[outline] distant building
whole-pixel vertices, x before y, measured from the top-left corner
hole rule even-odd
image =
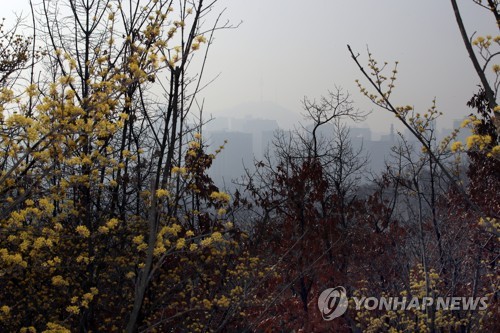
[[[230,129],[230,119],[226,117],[219,117],[211,119],[204,127],[204,130],[209,131],[229,131]]]
[[[263,131],[261,135],[261,146],[262,156],[255,155],[257,159],[261,159],[266,152],[268,151],[272,152],[273,148],[273,143],[275,132],[275,130],[271,130],[267,131]]]
[[[365,128],[351,127],[349,128],[350,136],[353,140],[357,140],[370,141],[372,140],[372,133],[370,128]]]
[[[231,118],[231,130],[238,132],[251,133],[253,140],[253,154],[258,158],[262,158],[264,152],[263,147],[263,132],[272,132],[278,129],[278,124],[276,120],[272,120],[259,118],[255,118],[248,116],[244,118]]]
[[[367,152],[369,160],[369,168],[372,172],[377,173],[382,172],[385,168],[385,162],[389,159],[392,147],[395,145],[395,142],[386,140],[382,140],[378,141],[370,141],[364,142],[363,147],[364,151]]]
[[[461,125],[463,121],[463,119],[455,119],[453,122],[453,127],[451,128],[442,128],[439,133],[439,140],[443,140],[446,137],[453,133],[455,129],[459,129],[459,131],[457,135],[452,141],[452,142],[457,141],[459,141],[463,143],[466,142],[468,136],[472,134],[469,128],[461,128]]]
[[[396,136],[394,128],[394,124],[391,124],[390,128],[390,132],[389,134],[381,135],[380,141],[385,142],[395,142],[396,138]]]
[[[370,140],[365,142],[363,148],[368,153],[369,161],[370,161],[369,165],[372,172],[377,173],[385,170],[386,165],[386,161],[390,159],[391,152],[393,147],[397,145],[398,135],[395,130],[394,124],[391,124],[389,134],[384,134],[380,136],[380,140],[374,141]]]
[[[254,160],[253,153],[252,133],[246,133],[230,131],[205,131],[209,146],[208,151],[212,153],[227,141],[224,148],[217,156],[212,166],[209,171],[209,174],[218,186],[226,185],[228,189],[232,189],[232,180],[239,178],[245,173],[245,167],[252,169]]]
[[[227,140],[225,148],[217,157],[209,173],[218,186],[225,186],[229,189],[234,189],[232,181],[239,178],[245,174],[245,168],[253,170],[255,161],[263,161],[266,150],[270,152],[271,162],[276,162],[273,155],[275,136],[279,128],[277,120],[272,120],[250,116],[241,118],[227,117],[221,117],[209,122],[205,128],[205,136],[208,140],[209,151],[214,151]],[[388,133],[380,135],[380,140],[373,140],[373,133],[370,128],[348,127],[349,139],[355,152],[362,148],[361,157],[367,155],[369,159],[368,169],[375,173],[385,170],[386,161],[390,160],[392,148],[398,145],[399,135],[395,130],[395,126],[391,124]],[[318,139],[328,142],[334,139],[337,128],[332,124],[323,124],[317,131]],[[411,132],[404,130],[404,138],[410,144],[415,145],[417,140]],[[468,134],[466,129],[462,129],[457,139],[462,140],[466,138]],[[310,133],[313,129],[311,124],[305,127]],[[459,128],[461,121],[455,121],[454,126]],[[280,135],[292,135],[292,132],[286,131]],[[431,125],[435,130],[435,122]]]

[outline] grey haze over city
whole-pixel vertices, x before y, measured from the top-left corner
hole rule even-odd
[[[465,104],[478,89],[479,82],[464,47],[449,1],[424,0],[418,1],[385,0],[377,1],[370,0],[354,1],[324,0],[301,1],[297,0],[219,0],[215,8],[222,12],[221,23],[226,21],[235,28],[218,30],[210,50],[204,75],[204,83],[209,85],[200,94],[199,103],[203,105],[204,118],[214,118],[205,128],[209,143],[216,147],[228,140],[224,151],[216,162],[215,172],[229,180],[243,171],[242,163],[248,166],[255,158],[259,159],[270,144],[273,131],[279,128],[287,130],[298,127],[300,122],[307,126],[302,116],[302,100],[319,98],[337,87],[349,92],[356,108],[371,114],[362,123],[349,123],[353,140],[364,147],[370,156],[373,170],[380,170],[398,132],[404,130],[391,113],[378,108],[360,93],[355,81],[364,79],[347,51],[348,43],[366,64],[367,48],[379,62],[399,62],[394,100],[402,105],[413,105],[417,113],[427,110],[435,97],[438,109],[445,113],[437,122],[436,127],[440,135],[445,135],[471,111]],[[494,21],[485,19],[489,14],[470,1],[461,1],[462,15],[470,35],[476,31],[482,35],[495,32]],[[29,1],[1,1],[7,23],[14,23],[16,15],[29,17]]]

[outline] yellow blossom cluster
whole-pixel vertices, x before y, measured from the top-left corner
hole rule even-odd
[[[159,198],[167,197],[169,194],[168,190],[164,189],[160,189],[156,190],[156,196]]]
[[[79,235],[85,238],[88,238],[90,236],[90,232],[86,226],[77,226],[75,230]]]
[[[222,192],[213,192],[209,195],[211,199],[225,203],[227,203],[229,202],[231,198],[230,198],[229,194]]]
[[[487,145],[491,143],[491,137],[488,135],[483,135],[485,136],[475,134],[468,137],[467,140],[466,146],[469,150],[474,148],[478,148],[479,150],[483,150]]]
[[[484,217],[486,218],[481,217],[479,221],[479,225],[485,228],[491,232],[498,234],[500,231],[500,222],[498,219],[490,217]]]
[[[185,82],[185,64],[191,53],[207,41],[198,28],[190,29],[187,17],[171,18],[172,8],[165,8],[161,2],[152,1],[144,12],[138,12],[136,20],[145,24],[118,31],[120,24],[133,24],[122,7],[97,1],[92,4],[92,10],[80,7],[75,12],[90,10],[89,16],[81,15],[76,21],[88,23],[91,30],[84,31],[86,24],[76,24],[73,31],[61,31],[60,37],[87,36],[91,42],[88,49],[80,49],[77,43],[63,43],[49,53],[51,70],[40,82],[22,86],[19,82],[8,87],[0,83],[0,186],[2,211],[0,215],[0,282],[2,286],[0,301],[0,332],[69,332],[94,323],[93,331],[121,331],[129,316],[141,280],[150,283],[143,301],[144,320],[141,325],[153,325],[159,314],[175,310],[190,311],[198,305],[218,316],[223,308],[238,303],[244,285],[254,277],[249,254],[242,251],[237,232],[222,234],[234,226],[225,220],[231,196],[222,192],[203,193],[204,170],[201,162],[194,168],[183,153],[205,158],[206,166],[214,156],[204,154],[201,134],[196,133],[189,145],[165,133],[166,146],[172,145],[175,149],[160,158],[154,149],[155,141],[162,142],[158,129],[171,127],[162,114],[149,107],[149,87],[163,77],[174,77],[176,81]],[[211,313],[200,313],[204,323],[182,317],[178,320],[201,327],[211,321]],[[156,173],[162,185],[155,192],[151,190],[150,181]],[[154,306],[161,298],[170,300],[161,309]],[[196,299],[192,297],[197,290],[202,294]],[[180,10],[180,17],[189,11]]]
[[[410,307],[406,309],[398,309],[384,310],[381,312],[366,310],[363,306],[356,314],[357,326],[365,332],[378,332],[382,331],[395,332],[428,331],[432,325],[436,328],[444,331],[453,330],[461,326],[463,327],[470,325],[479,330],[481,324],[476,322],[471,321],[470,312],[462,318],[455,316],[453,312],[443,309],[439,309],[429,306],[424,310],[420,307]],[[416,297],[421,300],[425,297],[431,297],[435,298],[444,295],[441,291],[442,286],[444,285],[438,273],[432,269],[426,273],[421,264],[410,272],[410,294],[405,290],[400,293],[401,298],[406,297],[407,300],[412,297]],[[368,289],[364,287],[354,291],[354,296],[359,298],[369,293]],[[387,298],[391,295],[384,293],[380,296]],[[488,310],[481,310],[485,316]],[[350,304],[355,305],[353,300],[349,300]]]
[[[463,150],[463,144],[461,142],[457,141],[458,142],[454,142],[451,146],[451,148],[450,148],[452,152],[458,152],[462,150]]]
[[[453,152],[472,151],[481,152],[485,154],[486,156],[494,158],[500,158],[500,146],[493,143],[490,135],[481,135],[477,133],[477,129],[479,125],[483,122],[475,116],[471,115],[462,121],[460,128],[469,128],[473,133],[467,137],[465,143],[458,141],[452,143],[449,149]],[[455,137],[459,130],[455,130],[452,136]]]
[[[172,168],[172,173],[175,174],[185,175],[187,173],[187,169],[184,167],[178,167],[176,166]]]

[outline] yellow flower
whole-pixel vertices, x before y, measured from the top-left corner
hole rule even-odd
[[[467,148],[470,149],[476,146],[480,148],[478,149],[482,149],[486,146],[484,145],[491,143],[491,138],[489,135],[483,136],[475,134],[470,136],[467,139]]]
[[[144,239],[144,236],[142,235],[137,235],[139,236],[135,236],[132,241],[133,241],[134,244],[138,245],[142,243]]]
[[[106,223],[106,227],[110,229],[113,229],[118,225],[119,221],[117,218],[113,218],[111,219]]]
[[[71,331],[63,326],[55,323],[50,322],[48,323],[47,324],[47,330],[46,330],[41,333],[71,333]]]
[[[208,299],[204,299],[203,302],[204,307],[209,310],[212,308],[212,304]]]
[[[456,142],[454,142],[451,146],[451,151],[454,152],[460,151],[463,147],[462,143],[458,141]]]
[[[57,275],[57,276],[52,277],[52,285],[57,286],[66,286],[70,284],[65,280],[64,279],[61,275]]]
[[[207,238],[202,240],[201,242],[201,246],[205,247],[210,245],[212,242],[213,241],[211,237],[209,237]]]
[[[228,202],[230,201],[230,197],[229,194],[222,192],[213,192],[210,194],[210,198],[219,201],[224,202]]]
[[[200,143],[197,141],[193,141],[189,142],[189,147],[193,149],[197,149],[201,147]]]
[[[158,189],[157,191],[156,189],[156,194],[158,198],[161,198],[169,195],[169,192],[167,190],[163,189]]]
[[[4,306],[0,307],[0,311],[4,313],[3,314],[8,316],[10,312],[10,307],[6,305],[2,305]]]
[[[90,260],[87,256],[81,255],[79,255],[76,259],[77,262],[79,263],[83,262],[88,264],[90,261]]]
[[[229,306],[230,302],[230,301],[224,294],[218,301],[217,299],[217,303],[220,307],[227,308]]]
[[[79,314],[80,310],[78,306],[72,305],[71,305],[66,308],[66,311],[72,314]]]
[[[471,123],[471,119],[468,118],[466,119],[461,123],[460,127],[463,128],[467,126],[467,125]]]
[[[40,237],[39,237],[34,241],[33,246],[35,249],[39,249],[45,245],[46,244],[45,239],[46,238]]]
[[[99,233],[103,234],[107,234],[109,232],[109,228],[105,226],[100,226],[98,229]]]
[[[94,294],[92,293],[87,293],[83,295],[83,299],[88,301],[92,301],[94,297]]]
[[[207,40],[206,39],[203,35],[198,35],[196,38],[196,40],[200,43],[206,43]]]
[[[496,146],[492,148],[491,153],[496,156],[496,155],[500,155],[500,145],[496,145]]]
[[[62,76],[59,80],[60,83],[64,85],[66,85],[70,84],[74,82],[74,78],[69,76]]]
[[[212,235],[213,242],[214,241],[218,242],[221,241],[223,239],[222,234],[219,232],[214,232]]]
[[[181,249],[185,247],[185,243],[186,243],[184,238],[179,238],[176,243],[176,249],[180,250]]]
[[[165,253],[166,252],[166,248],[162,245],[164,244],[160,244],[160,245],[155,247],[153,252],[154,256],[159,256]]]
[[[76,232],[81,236],[85,238],[88,238],[90,235],[90,231],[86,228],[88,227],[83,226],[79,226],[76,228]]]

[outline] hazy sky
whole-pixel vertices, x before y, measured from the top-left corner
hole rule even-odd
[[[337,85],[349,91],[358,107],[365,110],[375,109],[368,122],[375,130],[387,132],[394,117],[381,110],[376,109],[359,92],[353,80],[363,78],[348,54],[347,43],[365,59],[367,45],[378,61],[399,61],[399,76],[395,96],[400,104],[410,104],[422,111],[430,106],[432,99],[436,96],[439,109],[446,114],[440,126],[449,124],[452,119],[461,117],[470,112],[464,104],[476,90],[479,81],[470,62],[456,24],[450,1],[422,0],[417,1],[403,0],[309,0],[218,0],[217,9],[226,9],[224,17],[234,23],[243,22],[238,29],[218,31],[208,62],[207,80],[221,72],[221,76],[204,91],[206,110],[217,116],[218,111],[230,108],[242,103],[261,100],[273,102],[295,112],[300,112],[302,97],[318,97]],[[468,0],[459,0],[469,35],[475,31],[483,35],[488,33],[496,35],[496,29],[491,15]],[[1,0],[4,16],[22,8],[26,11],[28,0],[9,1]]]
[[[206,93],[208,105],[215,109],[224,108],[241,102],[261,99],[269,100],[295,111],[300,110],[300,101],[303,96],[315,97],[338,85],[350,91],[357,105],[364,110],[374,108],[359,92],[354,80],[362,77],[348,53],[346,43],[366,58],[367,45],[379,62],[399,60],[399,77],[395,96],[400,103],[413,105],[422,110],[428,109],[434,96],[449,122],[470,112],[465,104],[475,91],[479,81],[470,62],[458,30],[451,6],[450,1],[422,0],[360,0],[356,1],[340,0],[313,0],[309,1],[289,0],[221,0],[220,5],[227,8],[227,17],[234,22],[244,21],[237,30],[222,31],[218,34],[209,65],[210,71],[223,73],[218,80]],[[495,33],[494,19],[470,0],[459,1],[469,33]],[[394,121],[394,117],[377,108],[368,120],[378,130],[388,131],[390,122]]]

